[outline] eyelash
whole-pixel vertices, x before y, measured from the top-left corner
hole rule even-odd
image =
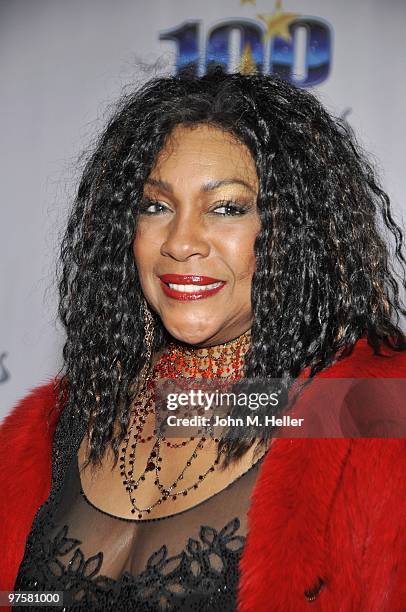
[[[213,213],[219,216],[227,217],[234,216],[241,216],[247,213],[248,209],[247,207],[236,202],[232,200],[224,200],[217,203],[216,207],[209,212],[212,212],[218,208],[225,208],[229,210],[233,210],[234,212],[230,214],[222,213]],[[148,200],[146,199],[141,202],[139,209],[139,213],[145,215],[154,216],[159,214],[163,212],[166,208],[160,202],[153,200]],[[163,206],[163,210],[156,212],[149,212],[147,209],[153,205]]]

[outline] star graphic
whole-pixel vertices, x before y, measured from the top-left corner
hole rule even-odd
[[[267,29],[264,35],[264,39],[267,40],[272,37],[275,36],[279,37],[289,42],[292,39],[289,31],[289,25],[300,15],[295,13],[283,12],[281,10],[281,3],[277,2],[275,10],[273,14],[260,14],[256,16],[266,24]]]
[[[242,54],[240,63],[239,70],[242,74],[257,74],[257,69],[255,61],[252,55],[251,47],[249,43],[246,43]]]

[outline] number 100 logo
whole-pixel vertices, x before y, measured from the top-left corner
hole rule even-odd
[[[199,20],[186,21],[179,26],[163,31],[158,35],[161,41],[173,41],[176,45],[176,74],[186,70],[200,76],[219,64],[226,72],[255,72],[263,74],[276,74],[294,84],[304,87],[314,86],[326,80],[330,71],[332,47],[332,27],[325,21],[316,17],[296,16],[287,26],[287,36],[267,35],[266,25],[252,19],[233,19],[218,23],[205,34]]]

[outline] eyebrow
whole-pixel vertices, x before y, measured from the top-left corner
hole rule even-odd
[[[201,187],[201,192],[208,192],[216,189],[221,186],[233,184],[239,184],[245,187],[253,193],[257,195],[254,189],[247,183],[241,179],[235,178],[231,178],[229,179],[213,180],[203,184]],[[162,189],[169,193],[173,193],[173,189],[170,183],[158,179],[148,178],[144,183],[149,184]]]

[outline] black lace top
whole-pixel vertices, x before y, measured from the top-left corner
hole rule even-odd
[[[82,491],[77,459],[77,451],[84,433],[83,428],[72,429],[72,420],[64,414],[59,423],[55,437],[53,457],[53,478],[50,497],[36,515],[16,581],[14,590],[64,592],[64,607],[50,609],[87,611],[91,610],[152,612],[165,611],[235,611],[239,575],[238,566],[247,533],[247,512],[250,505],[250,496],[263,458],[224,489],[189,509],[161,518],[143,520],[119,518],[104,512],[93,506]]]

